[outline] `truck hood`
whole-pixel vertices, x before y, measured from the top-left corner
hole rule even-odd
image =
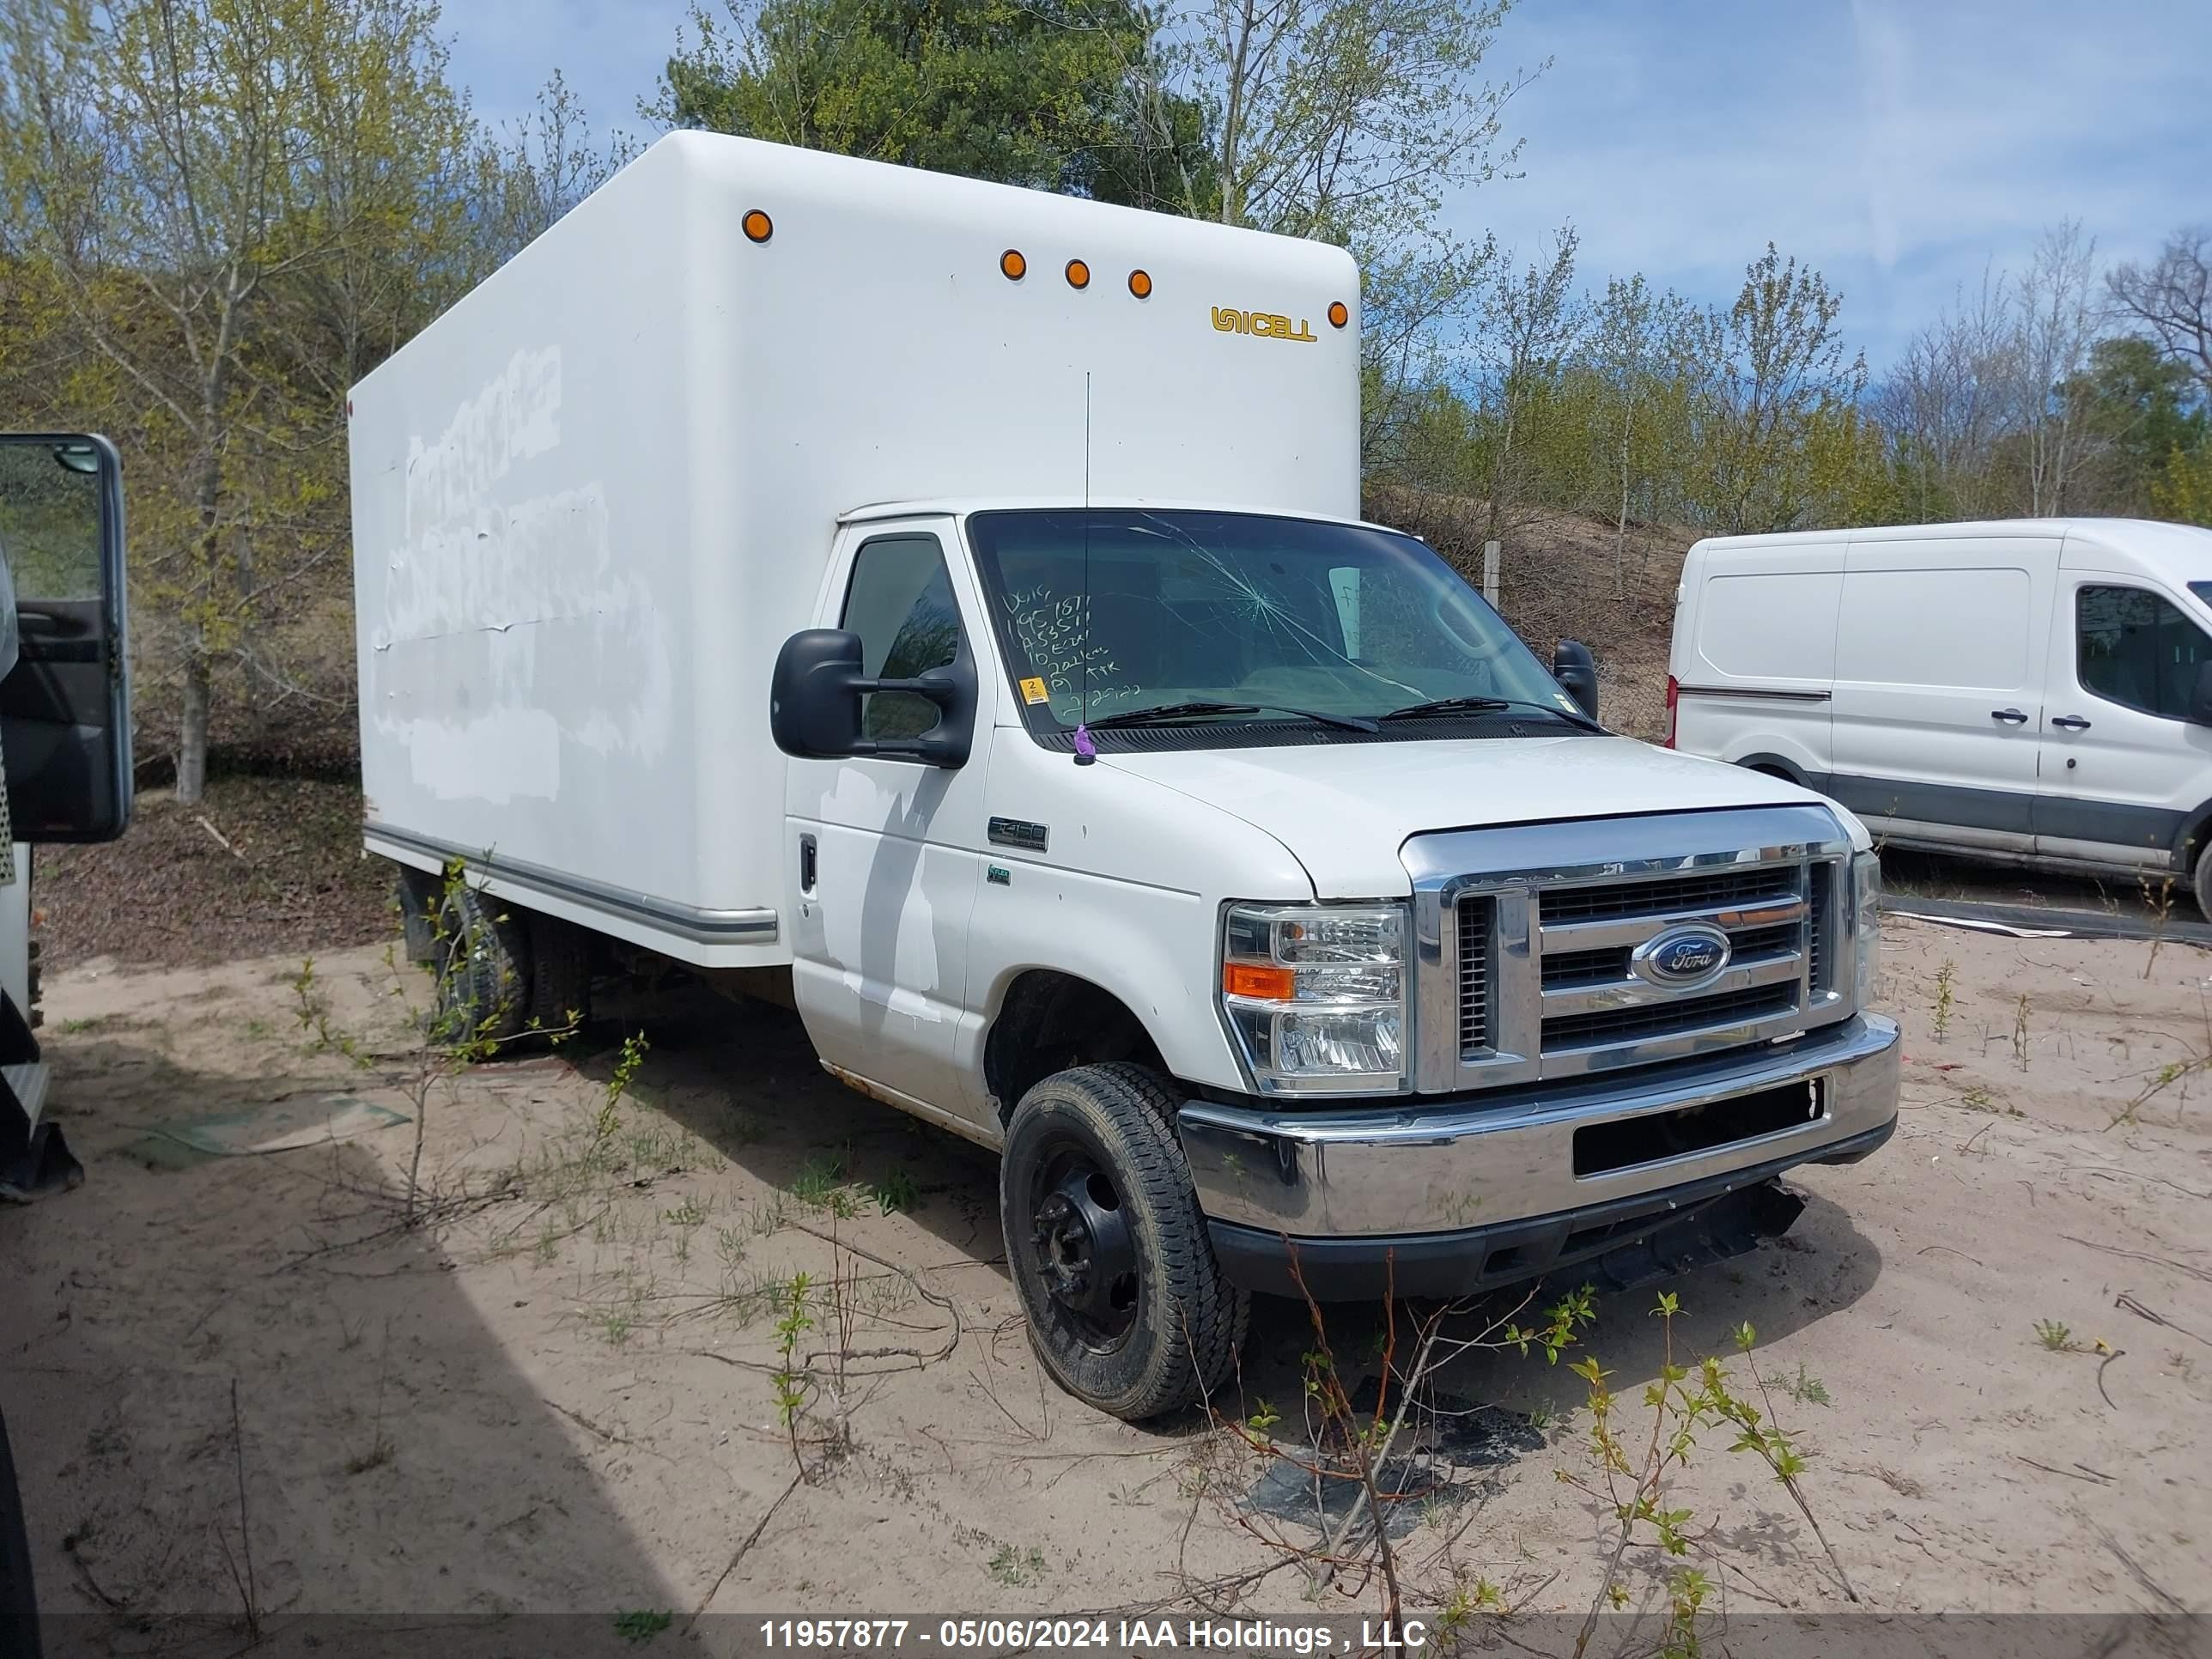
[[[1820,798],[1782,780],[1625,738],[1562,735],[1543,738],[1333,744],[1250,749],[1102,754],[1099,763],[1154,781],[1242,818],[1280,841],[1303,863],[1320,898],[1376,897],[1406,893],[1411,884],[1399,851],[1409,836],[1432,831],[1539,822],[1802,802]]]

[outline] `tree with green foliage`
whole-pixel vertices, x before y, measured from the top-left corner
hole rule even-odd
[[[1818,496],[1809,464],[1808,441],[1822,422],[1832,422],[1857,404],[1866,380],[1863,357],[1847,352],[1837,325],[1842,301],[1819,271],[1782,256],[1772,244],[1749,265],[1741,294],[1727,313],[1711,318],[1701,349],[1692,349],[1704,374],[1695,415],[1698,465],[1687,492],[1703,520],[1729,534],[1786,530],[1803,523]]]
[[[2098,341],[2090,349],[2088,366],[2063,386],[2061,395],[2072,409],[2074,425],[2095,457],[2076,482],[2103,510],[2127,515],[2153,511],[2153,493],[2179,456],[2183,465],[2208,442],[2208,416],[2186,362],[2162,353],[2156,343],[2139,336],[2120,335]]]
[[[216,666],[230,661],[269,672],[255,654],[254,623],[275,592],[347,545],[341,516],[327,511],[342,477],[343,386],[419,322],[401,276],[427,231],[425,162],[459,151],[470,130],[465,106],[445,83],[433,9],[399,0],[4,0],[0,15],[0,186],[9,204],[0,255],[38,270],[48,312],[39,325],[82,342],[89,354],[58,401],[97,414],[131,444],[135,476],[153,483],[133,491],[136,584],[167,646],[161,665],[179,685],[177,791],[194,801],[204,789]]]
[[[643,112],[672,126],[698,128],[1140,206],[1179,206],[1186,193],[1186,167],[1203,175],[1204,111],[1184,100],[1149,96],[1139,68],[1155,49],[1152,17],[1132,0],[726,0],[720,15],[699,3],[665,71],[660,94]]]

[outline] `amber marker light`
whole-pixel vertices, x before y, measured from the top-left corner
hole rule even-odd
[[[1079,258],[1069,260],[1065,269],[1066,276],[1070,286],[1079,290],[1087,288],[1091,279],[1090,269],[1085,262]]]
[[[1153,290],[1152,280],[1146,270],[1139,269],[1131,271],[1128,280],[1128,288],[1131,294],[1139,300],[1149,299]]]
[[[1026,258],[1019,251],[1010,248],[1002,252],[999,263],[1001,272],[1010,281],[1020,281],[1026,274]]]
[[[745,236],[756,244],[765,244],[772,238],[774,228],[769,216],[760,209],[745,211],[741,221],[741,227]]]
[[[1342,329],[1347,325],[1349,319],[1348,307],[1341,301],[1334,301],[1328,306],[1327,315],[1329,322],[1334,328]]]
[[[1228,995],[1267,1000],[1286,1001],[1294,999],[1296,985],[1294,971],[1288,968],[1232,962],[1223,965],[1223,989]]]

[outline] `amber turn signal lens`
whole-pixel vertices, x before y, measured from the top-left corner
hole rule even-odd
[[[1348,308],[1342,301],[1335,301],[1329,305],[1327,313],[1330,325],[1341,330],[1347,325],[1349,319]]]
[[[1153,287],[1152,280],[1147,272],[1140,269],[1131,271],[1128,281],[1129,290],[1133,296],[1140,300],[1150,298]]]
[[[1002,253],[1000,261],[1000,267],[1003,275],[1010,281],[1020,281],[1026,274],[1026,259],[1018,250],[1008,249]]]
[[[1223,988],[1227,995],[1281,1001],[1291,1000],[1295,994],[1295,975],[1291,969],[1231,962],[1223,965]]]
[[[1070,259],[1065,269],[1065,274],[1071,287],[1079,289],[1086,289],[1091,276],[1086,263],[1080,259]]]
[[[741,221],[741,227],[747,238],[757,244],[766,244],[773,235],[773,225],[769,216],[764,211],[757,209],[746,211]]]

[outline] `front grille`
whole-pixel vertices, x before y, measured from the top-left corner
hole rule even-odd
[[[1422,965],[1413,979],[1419,995],[1417,1085],[1425,1092],[1511,1086],[1707,1059],[1728,1048],[1787,1037],[1849,1012],[1826,981],[1850,974],[1842,867],[1850,849],[1828,808],[1806,804],[1438,832],[1408,840],[1401,855],[1413,879]],[[1727,941],[1724,961],[1695,945],[1717,933]]]
[[[1766,961],[1800,951],[1804,945],[1804,923],[1794,920],[1787,923],[1741,929],[1729,929],[1732,963],[1741,963]]]
[[[1788,1012],[1796,1006],[1797,985],[1793,981],[1704,997],[1686,997],[1666,1003],[1547,1018],[1541,1024],[1544,1052],[1576,1051],[1676,1036],[1711,1027],[1765,1018]]]
[[[1814,994],[1820,995],[1832,989],[1828,975],[1832,956],[1832,930],[1835,911],[1835,893],[1840,870],[1835,863],[1815,864],[1811,872],[1810,912],[1808,929],[1808,983]]]
[[[1661,1045],[1753,1020],[1785,1020],[1806,1005],[1803,966],[1811,945],[1806,864],[1777,860],[1567,883],[1537,893],[1531,952],[1539,988],[1537,1026],[1520,1039],[1533,1047],[1540,1074],[1555,1061],[1562,1071],[1638,1063]],[[1693,923],[1719,929],[1729,939],[1729,957],[1711,984],[1674,988],[1636,966],[1639,949],[1677,927]],[[1496,1046],[1496,999],[1485,972],[1486,1041]]]
[[[1490,946],[1495,901],[1488,897],[1472,897],[1458,905],[1459,1036],[1462,1058],[1475,1056],[1491,1046]]]
[[[1759,866],[1711,874],[1564,889],[1542,895],[1541,920],[1547,925],[1593,920],[1661,915],[1729,905],[1747,905],[1797,896],[1801,869],[1795,865]]]
[[[1547,953],[1542,960],[1541,985],[1547,990],[1622,982],[1629,978],[1631,951],[1626,946],[1582,951],[1564,951]]]

